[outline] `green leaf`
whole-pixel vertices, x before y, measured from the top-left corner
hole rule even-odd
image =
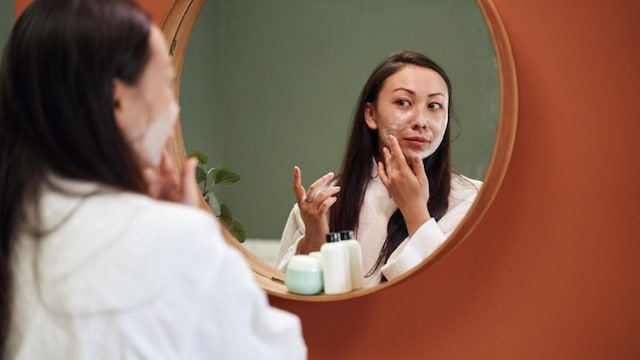
[[[234,172],[230,167],[226,166],[219,167],[213,168],[209,170],[212,173],[215,184],[230,185],[235,183],[240,180],[240,175]]]
[[[240,180],[240,175],[235,172],[228,166],[222,166],[209,169],[206,165],[208,161],[208,157],[204,152],[196,150],[190,153],[188,157],[196,157],[199,163],[196,169],[195,177],[205,199],[212,211],[229,230],[238,241],[242,243],[246,240],[246,234],[243,227],[238,221],[234,220],[229,207],[225,204],[221,204],[215,195],[212,190],[214,184],[231,185]],[[210,173],[212,178],[212,182],[208,183]]]
[[[199,184],[204,182],[206,180],[207,174],[206,170],[201,166],[199,164],[196,168],[196,170],[195,177],[196,175],[196,180]]]
[[[233,218],[231,212],[229,208],[226,204],[220,204],[220,208],[221,212],[219,216],[218,216],[223,223],[228,227],[230,227],[233,223]]]
[[[191,152],[188,156],[189,158],[194,157],[196,157],[198,160],[200,164],[207,164],[208,160],[208,157],[204,152],[196,150],[196,151]]]
[[[232,224],[229,228],[229,230],[235,237],[240,243],[244,243],[246,239],[246,234],[241,224],[236,220],[234,220]]]
[[[213,212],[217,217],[220,217],[222,213],[221,205],[217,198],[212,192],[209,192],[204,195],[204,197],[207,203]]]

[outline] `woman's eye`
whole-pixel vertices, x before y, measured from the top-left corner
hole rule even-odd
[[[431,109],[438,110],[443,108],[441,104],[439,103],[434,102],[432,103],[431,103],[427,106]]]
[[[409,101],[407,100],[401,99],[396,101],[397,104],[404,107],[409,106],[411,105]]]

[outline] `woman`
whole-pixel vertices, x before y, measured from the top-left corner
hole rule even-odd
[[[339,176],[335,181],[333,173],[329,173],[312,184],[306,192],[302,185],[300,168],[294,168],[294,190],[297,202],[290,214],[283,235],[276,265],[283,272],[292,255],[317,251],[323,243],[326,232],[354,229],[361,244],[365,287],[371,287],[385,280],[397,277],[421,262],[438,248],[455,229],[473,202],[482,183],[452,172],[450,162],[450,143],[451,83],[442,68],[425,56],[415,52],[405,51],[391,55],[374,70],[362,90],[354,117],[350,138]]]
[[[307,356],[297,317],[269,306],[264,292],[258,287],[242,256],[224,242],[216,218],[197,208],[199,193],[194,179],[195,161],[190,159],[178,175],[163,150],[175,124],[178,108],[173,91],[174,70],[162,33],[131,0],[35,0],[16,22],[4,53],[0,74],[0,304],[0,355],[8,359],[62,359],[129,358],[166,359],[243,358],[298,359]]]

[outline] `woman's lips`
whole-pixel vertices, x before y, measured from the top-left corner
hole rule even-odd
[[[416,137],[411,137],[405,138],[405,140],[411,147],[416,148],[420,148],[420,149],[426,146],[431,142],[426,139],[426,138],[418,136],[414,136]]]

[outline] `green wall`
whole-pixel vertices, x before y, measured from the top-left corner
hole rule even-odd
[[[14,22],[15,22],[15,1],[11,0],[0,0],[0,43],[3,50],[5,45]]]
[[[393,51],[409,49],[425,53],[443,66],[453,81],[454,120],[452,124],[453,133],[461,133],[453,144],[455,170],[471,177],[482,179],[490,158],[496,129],[499,93],[496,61],[488,31],[475,1],[377,1],[239,0],[208,0],[196,24],[185,57],[180,93],[182,125],[187,151],[202,150],[208,154],[212,165],[230,165],[243,177],[235,186],[215,189],[221,199],[229,205],[234,215],[244,226],[249,238],[279,238],[292,205],[295,201],[291,187],[293,165],[301,166],[305,187],[324,174],[339,169],[353,110],[360,90],[373,68]]]

